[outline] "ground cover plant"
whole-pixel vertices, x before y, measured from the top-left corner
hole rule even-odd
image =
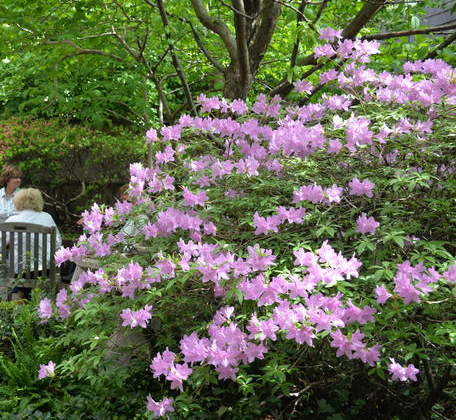
[[[59,263],[91,256],[99,260],[101,268],[88,271],[53,300],[43,295],[36,314],[53,332],[40,338],[46,351],[39,352],[36,380],[45,388],[46,401],[29,398],[29,411],[64,416],[75,403],[77,418],[108,418],[115,412],[118,418],[261,419],[404,419],[451,418],[454,414],[456,265],[455,260],[456,184],[454,176],[456,119],[456,72],[442,60],[407,62],[398,73],[377,72],[369,67],[371,58],[378,50],[378,43],[340,38],[340,31],[326,27],[314,53],[322,68],[318,79],[295,81],[296,95],[293,104],[260,95],[254,103],[199,96],[200,116],[182,116],[177,124],[147,131],[146,138],[154,151],[154,166],[130,165],[130,195],[133,202],[119,202],[113,207],[96,204],[83,214],[85,233],[73,248],[63,248],[56,253]],[[140,223],[144,213],[149,220],[137,237],[124,237],[118,230],[129,220]],[[318,90],[320,99],[310,102],[305,98]]]

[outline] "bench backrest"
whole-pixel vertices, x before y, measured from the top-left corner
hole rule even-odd
[[[40,276],[39,271],[42,272],[41,276],[48,277],[54,284],[56,276],[55,256],[56,248],[56,227],[50,227],[28,223],[19,223],[12,222],[8,223],[0,223],[1,251],[0,276],[14,278],[16,273],[21,277],[27,279],[36,279]],[[9,245],[7,249],[7,238],[9,238]],[[49,269],[49,276],[45,275]],[[42,252],[40,249],[40,244],[42,247]]]

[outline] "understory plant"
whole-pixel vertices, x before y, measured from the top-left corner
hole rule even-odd
[[[97,204],[83,214],[85,232],[74,247],[57,251],[58,262],[95,258],[100,266],[87,271],[67,289],[60,290],[55,303],[48,298],[41,300],[37,314],[43,322],[61,323],[62,332],[55,344],[64,351],[58,360],[43,360],[38,373],[43,381],[64,381],[73,376],[100,384],[114,368],[125,385],[129,370],[140,364],[134,375],[141,405],[131,416],[201,419],[406,419],[451,418],[455,413],[455,305],[456,293],[455,234],[456,210],[455,193],[456,71],[443,61],[407,62],[399,73],[378,73],[369,68],[370,59],[378,50],[378,43],[340,38],[340,32],[328,27],[320,33],[326,43],[316,48],[315,55],[322,67],[318,81],[296,81],[296,103],[287,103],[260,95],[254,104],[200,95],[200,116],[182,116],[178,124],[147,132],[146,137],[154,151],[154,166],[130,165],[130,201],[117,202],[114,207]],[[142,227],[138,236],[127,237],[119,230],[128,221]],[[307,95],[319,90],[319,100],[307,101]]]

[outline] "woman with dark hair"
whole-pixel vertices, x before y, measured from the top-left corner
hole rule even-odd
[[[0,222],[4,222],[10,216],[17,213],[13,200],[15,196],[19,189],[23,175],[21,170],[17,166],[11,165],[4,166],[0,177],[0,184],[3,188],[0,189]]]

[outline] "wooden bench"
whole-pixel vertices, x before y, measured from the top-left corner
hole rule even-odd
[[[48,278],[51,287],[54,287],[56,283],[56,267],[55,263],[56,241],[56,227],[50,227],[28,223],[0,223],[0,238],[1,248],[0,271],[0,285],[3,289],[3,295],[6,287],[6,298],[11,299],[11,291],[15,286],[35,288],[36,284],[36,280],[43,277]],[[50,258],[49,263],[47,256],[50,251]],[[40,251],[40,244],[43,246]]]

